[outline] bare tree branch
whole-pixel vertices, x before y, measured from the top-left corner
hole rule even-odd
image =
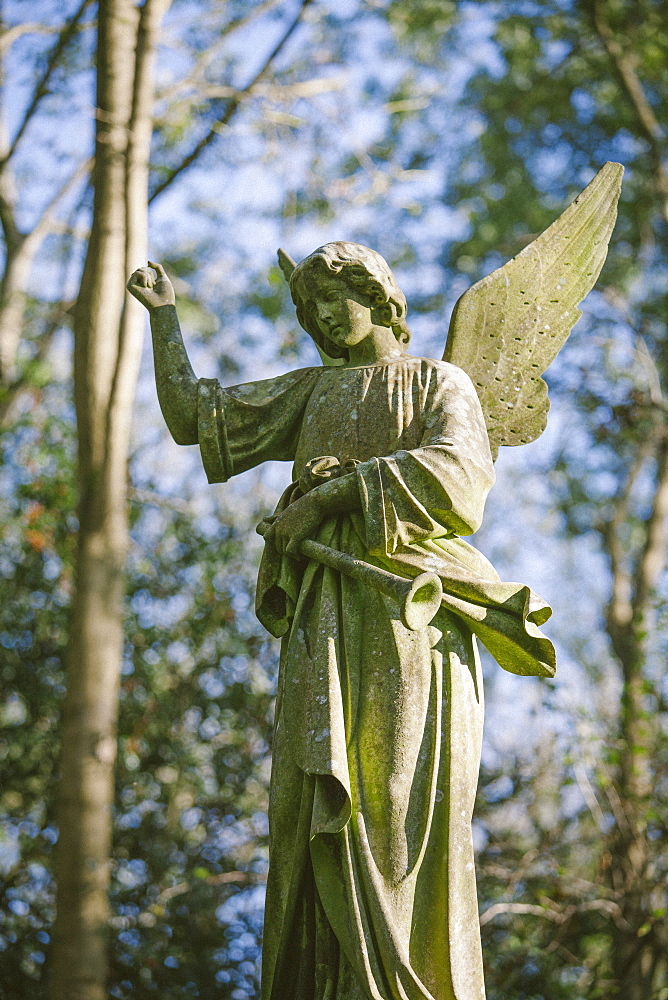
[[[625,808],[614,781],[609,780],[603,786],[604,790],[616,822],[617,826],[623,835],[628,836],[631,834],[631,826]]]
[[[179,175],[193,164],[210,144],[221,130],[225,128],[239,108],[244,98],[248,96],[256,85],[266,74],[281,51],[300,23],[307,7],[311,4],[314,0],[302,0],[298,13],[274,48],[267,57],[261,68],[243,90],[239,92],[238,96],[231,98],[222,116],[212,125],[207,133],[182,160],[178,166],[172,169],[154,189],[149,198],[149,204],[168,187]]]
[[[0,427],[6,421],[8,413],[14,401],[24,389],[29,387],[34,374],[46,357],[55,334],[71,313],[74,303],[69,301],[66,295],[69,273],[76,249],[80,242],[88,237],[88,231],[82,232],[75,230],[74,223],[82,208],[86,196],[83,192],[78,203],[70,212],[69,220],[61,224],[54,222],[48,226],[49,233],[62,232],[68,236],[67,249],[61,256],[59,285],[60,289],[59,301],[53,304],[50,317],[40,336],[35,355],[26,363],[21,371],[9,383],[4,385],[0,394]],[[6,333],[7,310],[5,305],[0,304],[0,315],[3,321],[3,334]],[[4,292],[7,276],[4,275],[2,284]],[[0,341],[0,346],[4,346],[5,336]],[[20,304],[21,312],[24,307],[24,300]]]
[[[534,915],[543,917],[554,922],[560,923],[564,919],[562,914],[558,913],[547,907],[532,904],[518,903],[505,903],[501,902],[492,905],[480,915],[480,927],[484,926],[496,917],[505,914]]]
[[[598,911],[610,916],[618,926],[622,927],[629,931],[630,926],[623,916],[621,906],[613,900],[607,899],[596,899],[583,902],[577,906],[577,912]]]
[[[601,4],[595,2],[592,7],[594,28],[610,59],[630,104],[636,115],[641,130],[650,145],[653,157],[656,188],[660,198],[663,218],[668,224],[668,175],[664,163],[664,144],[665,134],[647,97],[632,61],[625,52],[601,12]]]
[[[76,33],[80,21],[91,0],[81,0],[81,3],[71,18],[64,25],[55,44],[49,54],[44,72],[36,84],[32,96],[22,120],[11,144],[0,162],[0,170],[4,167],[15,151],[29,123],[42,100],[48,94],[49,83],[54,72],[58,65],[63,53]]]
[[[203,880],[208,884],[256,884],[266,881],[266,874],[252,872],[232,871],[209,876]],[[162,890],[156,901],[157,905],[162,906],[171,899],[188,892],[193,888],[192,884],[188,882],[182,882]]]
[[[143,505],[154,506],[174,511],[181,514],[193,515],[193,505],[187,501],[184,501],[177,498],[169,498],[161,496],[153,491],[144,489],[138,489],[131,486],[128,489],[128,498],[132,501]]]
[[[21,37],[26,34],[54,34],[60,30],[59,28],[36,23],[27,23],[15,25],[3,31],[0,37],[0,57],[3,57],[15,42]]]
[[[584,763],[580,760],[573,762],[573,769],[575,778],[584,800],[599,829],[603,831],[605,828],[605,819],[594,789],[590,781]]]
[[[10,253],[18,249],[23,237],[16,225],[13,204],[13,200],[8,189],[7,177],[0,173],[0,222],[5,240],[7,252]]]
[[[24,234],[16,229],[10,209],[7,227],[13,226],[12,238],[6,241],[6,261],[0,284],[0,376],[7,390],[16,380],[15,368],[17,351],[23,329],[27,286],[34,259],[45,237],[57,227],[56,212],[62,200],[88,169],[89,164],[83,163],[69,177],[44,210],[38,222],[31,232]],[[0,176],[0,188],[5,177]]]
[[[663,137],[663,131],[646,96],[642,85],[631,60],[625,53],[623,48],[616,39],[611,29],[601,14],[600,3],[596,3],[593,8],[595,28],[609,55],[624,85],[625,90],[637,113],[639,121],[648,140],[652,144],[660,142]]]
[[[38,221],[30,233],[25,236],[26,244],[40,244],[46,236],[50,234],[56,224],[56,210],[67,195],[83,177],[89,174],[94,162],[92,157],[80,163],[55,194],[45,208]]]
[[[666,545],[668,537],[668,442],[664,436],[659,452],[656,485],[651,512],[646,524],[645,545],[637,568],[634,601],[634,616],[642,620],[647,614],[649,601],[658,581],[666,562]]]
[[[599,529],[604,539],[609,558],[612,579],[611,596],[607,612],[608,630],[619,658],[625,660],[626,652],[621,634],[630,625],[633,618],[633,586],[632,573],[628,563],[628,558],[622,538],[623,529],[628,519],[630,502],[634,486],[645,465],[655,448],[655,439],[653,435],[648,435],[635,455],[627,476],[617,496],[613,502],[613,516],[604,523]]]
[[[560,909],[555,906],[505,902],[495,903],[480,915],[480,925],[484,926],[499,915],[511,914],[520,915],[534,915],[542,917],[558,924],[563,924],[577,913],[590,912],[594,911],[603,913],[611,917],[615,922],[628,928],[628,924],[623,917],[620,905],[612,899],[595,899],[582,902],[578,905]]]
[[[201,53],[195,62],[191,71],[182,79],[164,89],[157,92],[157,100],[174,100],[180,93],[197,88],[197,94],[202,93],[202,85],[206,70],[228,38],[233,32],[247,26],[280,2],[280,0],[265,0],[244,15],[231,19],[218,33],[215,43]]]
[[[62,301],[54,306],[51,318],[46,328],[41,336],[35,353],[25,365],[17,378],[0,391],[0,426],[5,424],[10,410],[14,402],[23,391],[30,387],[32,378],[46,358],[56,333],[63,325],[67,317],[71,313],[74,303]]]
[[[652,405],[666,411],[668,410],[668,403],[665,398],[662,390],[661,381],[657,366],[651,354],[646,341],[641,335],[638,335],[634,352],[646,374],[648,389]]]
[[[306,98],[343,89],[346,78],[344,74],[338,74],[334,76],[323,76],[284,85],[280,85],[270,81],[259,83],[254,89],[254,94],[278,103],[299,98]],[[197,95],[211,100],[222,99],[242,99],[246,92],[230,86],[217,84],[204,84],[197,89]]]

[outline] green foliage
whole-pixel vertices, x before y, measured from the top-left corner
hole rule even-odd
[[[154,237],[179,285],[188,332],[217,354],[226,377],[272,355],[277,339],[285,358],[298,363],[302,345],[279,270],[268,277],[254,224],[272,221],[295,256],[337,219],[343,236],[378,246],[415,283],[411,313],[441,312],[470,282],[514,254],[549,224],[606,159],[619,159],[627,168],[617,229],[600,288],[550,379],[552,396],[575,408],[578,416],[550,454],[532,460],[536,478],[549,484],[565,535],[599,541],[599,552],[633,462],[664,425],[655,390],[666,370],[666,225],[655,188],[657,154],[620,82],[593,19],[594,3],[545,1],[464,4],[395,0],[385,9],[363,4],[350,15],[310,11],[308,44],[298,39],[277,76],[244,104],[243,124],[226,128],[208,153],[187,211],[154,216]],[[265,810],[275,653],[254,620],[251,603],[255,564],[248,555],[245,511],[206,517],[186,506],[143,495],[135,494],[119,743],[113,882],[112,996],[252,996],[256,993],[262,886],[267,864]],[[8,1000],[41,996],[54,896],[51,874],[59,719],[75,533],[73,471],[75,446],[67,386],[54,380],[39,351],[54,322],[48,303],[54,273],[68,258],[66,237],[52,239],[37,271],[45,286],[29,297],[20,367],[29,377],[2,439],[0,572],[0,986]],[[546,745],[533,761],[508,760],[483,772],[477,816],[485,846],[479,856],[482,909],[507,902],[536,908],[532,913],[500,912],[483,925],[490,1000],[607,1000],[615,995],[610,973],[622,899],[610,877],[609,831],[615,829],[615,776],[624,754],[616,712],[606,708],[586,770],[602,815],[585,808],[568,739]],[[204,55],[253,5],[236,3],[173,4],[168,36],[179,45],[165,52],[151,175],[157,185],[227,109],[226,84],[245,85],[248,41]],[[668,953],[665,937],[666,832],[665,595],[659,587],[644,695],[647,711],[662,729],[650,767],[655,795],[647,813],[655,894],[631,935]],[[668,30],[661,0],[610,0],[595,6],[634,67],[654,115],[664,119]],[[46,102],[38,158],[27,145],[20,186],[32,199],[37,172],[45,182],[45,150],[63,162],[59,121],[79,107],[93,33],[83,30]],[[651,454],[633,485],[623,531],[631,560],[640,552],[657,469]],[[251,209],[238,190],[227,199],[227,183],[257,162],[270,164],[281,193]],[[306,98],[298,88],[352,64],[356,85]],[[17,48],[24,62],[48,48],[50,35]],[[561,638],[576,653],[585,640],[572,620]],[[611,670],[611,657],[602,654],[591,670],[598,679]],[[439,281],[422,282],[422,268],[440,260]],[[476,68],[458,108],[452,104],[471,65]],[[443,190],[418,185],[431,167]],[[180,72],[191,73],[191,89],[177,87]],[[666,1000],[661,984],[642,1000]],[[443,349],[444,327],[439,319],[435,351]]]
[[[53,903],[51,876],[52,848],[57,838],[52,794],[57,766],[59,709],[64,689],[62,654],[67,632],[67,609],[71,595],[74,534],[73,442],[71,425],[36,404],[1,441],[3,465],[1,515],[3,530],[0,545],[0,667],[2,698],[0,706],[0,957],[0,982],[8,989],[7,998],[29,996],[44,963]]]
[[[142,543],[133,552],[130,564],[131,593],[121,702],[115,864],[112,898],[116,911],[113,923],[118,931],[113,977],[117,982],[113,996],[147,996],[216,995],[227,996],[234,988],[251,990],[257,981],[261,908],[258,893],[267,867],[266,804],[268,773],[268,738],[275,666],[274,650],[253,619],[251,600],[254,564],[244,557],[245,540],[230,524],[216,520],[203,526],[186,513],[154,508],[141,512],[132,533]],[[122,987],[130,969],[132,987]]]
[[[579,805],[572,810],[572,772],[564,768],[563,747],[546,744],[534,761],[508,760],[497,770],[482,770],[477,814],[487,838],[479,869],[479,889],[483,902],[483,947],[487,960],[487,981],[490,1000],[511,995],[533,1000],[539,998],[585,1000],[609,995],[610,955],[609,923],[615,911],[590,846],[595,833],[591,815]],[[596,967],[596,982],[592,974],[592,966]]]
[[[479,892],[483,901],[483,947],[487,962],[487,983],[489,1000],[501,1000],[510,995],[532,1000],[539,998],[578,1000],[604,1000],[617,994],[612,961],[613,929],[624,922],[619,896],[610,885],[611,854],[601,850],[601,837],[616,826],[621,806],[613,780],[616,764],[615,748],[606,748],[600,723],[580,718],[577,743],[555,736],[545,740],[534,759],[510,758],[482,770],[476,813],[478,832],[486,841],[479,863]],[[668,834],[659,814],[665,815],[668,772],[665,757],[656,759],[656,802],[658,810],[649,832],[656,846],[654,874],[661,885],[668,876]],[[639,937],[661,932],[662,906],[656,902]],[[659,987],[656,997],[665,996]]]
[[[387,11],[388,19],[400,42],[404,44],[419,61],[427,63],[432,62],[440,54],[445,36],[452,28],[455,22],[457,4],[452,0],[419,0],[410,4],[402,0],[393,0]]]
[[[122,679],[112,889],[112,996],[209,996],[253,995],[257,985],[263,884],[267,866],[266,810],[272,701],[276,665],[274,648],[253,617],[252,592],[255,569],[242,532],[218,515],[199,520],[182,504],[177,509],[157,499],[157,503],[133,502],[133,541],[128,580],[127,636]],[[53,414],[60,400],[54,391],[34,405],[3,438],[3,534],[0,546],[0,635],[2,684],[0,762],[0,900],[0,980],[6,1000],[39,994],[53,913],[52,849],[57,836],[53,812],[57,776],[58,726],[64,679],[62,655],[66,640],[76,522],[73,470],[74,442],[71,420]]]
[[[471,237],[452,252],[483,262],[492,252],[517,253],[525,237],[542,231],[556,214],[554,210],[608,159],[618,159],[628,167],[615,243],[628,242],[635,252],[611,253],[606,272],[608,280],[626,286],[644,262],[636,256],[648,226],[657,222],[657,204],[643,179],[653,169],[647,141],[637,115],[620,86],[602,42],[593,28],[585,7],[575,4],[558,4],[545,0],[529,8],[509,5],[497,24],[495,38],[504,66],[503,75],[481,73],[471,80],[467,96],[483,120],[479,141],[469,147],[463,161],[455,196],[468,202]],[[648,25],[654,25],[651,33],[632,29],[637,13],[634,5],[622,4],[611,7],[625,17],[628,56],[641,68],[643,85],[650,83],[648,98],[660,108],[661,96],[654,62],[657,50],[668,51],[668,36],[659,3],[648,4]],[[608,18],[610,5],[599,4],[600,18]]]
[[[644,595],[641,582],[645,556],[655,544],[649,526],[660,495],[665,416],[664,390],[668,343],[664,298],[668,259],[665,198],[651,118],[661,114],[666,91],[656,61],[668,59],[668,31],[660,3],[643,4],[643,17],[629,2],[563,3],[542,0],[534,4],[480,5],[493,19],[498,66],[480,71],[470,80],[465,97],[479,116],[479,138],[465,150],[452,192],[466,210],[470,228],[465,238],[448,247],[449,266],[475,278],[497,266],[553,221],[564,201],[609,158],[627,166],[620,211],[600,289],[549,377],[552,397],[569,407],[568,431],[524,469],[528,487],[531,468],[550,487],[565,535],[594,545],[608,571],[614,601],[599,610],[603,637],[596,662],[582,663],[598,681],[617,669],[622,698],[598,704],[600,745],[574,787],[574,772],[555,749],[548,763],[499,768],[513,782],[505,808],[482,805],[482,819],[495,817],[481,858],[483,910],[493,902],[519,904],[520,910],[499,911],[485,926],[492,996],[555,997],[665,997],[665,934],[655,914],[664,909],[668,849],[665,825],[655,820],[665,809],[665,762],[668,732],[663,634],[654,609],[665,597],[665,572],[652,577],[652,593]],[[583,642],[573,619],[560,639],[577,656]],[[546,823],[535,816],[556,794],[557,800]],[[666,564],[661,544],[652,554],[658,568]],[[624,619],[626,599],[633,604],[630,618]]]

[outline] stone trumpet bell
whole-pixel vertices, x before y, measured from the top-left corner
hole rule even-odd
[[[418,630],[430,624],[441,605],[443,590],[441,580],[435,573],[425,572],[412,579],[402,577],[350,555],[312,540],[304,540],[301,544],[301,553],[306,557],[337,571],[390,596],[399,604],[402,624],[409,629]],[[256,530],[263,535],[267,525],[261,523]]]

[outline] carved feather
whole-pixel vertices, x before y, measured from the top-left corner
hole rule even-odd
[[[520,445],[535,440],[545,429],[549,407],[546,382],[540,377],[555,358],[581,314],[577,306],[595,284],[606,257],[608,244],[615,223],[623,166],[609,161],[575,200],[551,226],[509,262],[467,290],[458,301],[452,316],[443,359],[467,371],[477,390],[484,413],[493,454],[496,458],[500,445]]]

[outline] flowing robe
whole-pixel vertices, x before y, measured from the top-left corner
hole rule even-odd
[[[476,635],[504,667],[516,673],[546,675],[554,673],[554,649],[538,628],[551,612],[527,587],[502,583],[486,559],[458,536],[476,531],[494,475],[483,417],[475,390],[463,371],[447,363],[408,357],[396,361],[349,368],[309,368],[264,381],[223,389],[213,380],[200,381],[199,442],[209,481],[218,483],[267,459],[293,460],[295,475],[277,510],[319,482],[318,476],[349,472],[357,477],[361,510],[325,519],[316,536],[320,542],[410,578],[426,570],[438,573],[444,584],[444,603],[430,626],[410,632],[400,621],[399,607],[390,597],[314,562],[281,557],[267,545],[258,580],[257,613],[269,631],[282,638],[270,798],[270,857],[263,952],[262,1000],[482,1000],[484,993],[471,831],[482,738],[483,696]]]

